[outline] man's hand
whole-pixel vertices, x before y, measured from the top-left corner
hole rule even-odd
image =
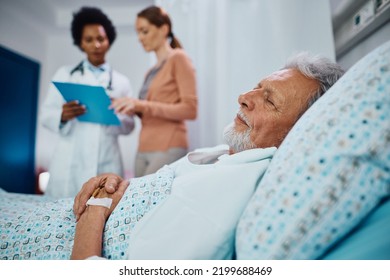
[[[107,173],[92,178],[87,181],[83,186],[80,192],[76,196],[74,200],[73,210],[76,217],[76,221],[78,221],[81,215],[86,209],[86,203],[91,196],[97,188],[102,187],[97,197],[109,197],[113,199],[112,205],[110,209],[106,214],[108,214],[107,218],[111,213],[122,197],[129,184],[128,180],[125,180],[119,176],[115,174],[111,173]]]
[[[100,189],[98,193],[95,197],[96,198],[110,198],[113,200],[109,209],[105,207],[101,206],[97,206],[91,205],[88,207],[100,207],[104,208],[104,216],[105,220],[107,220],[119,202],[123,196],[127,188],[128,184],[122,184],[124,183],[120,184],[117,190],[113,193],[108,193],[104,187]]]
[[[71,259],[84,259],[91,256],[101,256],[103,233],[104,227],[107,220],[123,196],[129,184],[127,180],[123,180],[121,177],[114,174],[104,174],[99,176],[91,178],[88,182],[84,184],[82,189],[75,198],[74,211],[77,221],[73,248],[72,250]],[[91,205],[86,208],[86,202],[90,197],[94,193],[95,198],[111,198],[112,202],[109,209],[104,206],[96,205]]]

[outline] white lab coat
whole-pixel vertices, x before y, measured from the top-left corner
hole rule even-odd
[[[76,118],[61,126],[61,121],[62,106],[65,102],[62,96],[55,87],[51,83],[47,97],[42,107],[40,117],[40,123],[45,127],[54,132],[59,134],[59,141],[52,157],[49,169],[50,177],[45,194],[58,198],[69,197],[75,196],[79,191],[84,183],[90,178],[99,174],[107,172],[111,172],[123,175],[123,164],[118,139],[119,134],[128,134],[134,129],[134,118],[123,115],[118,116],[121,121],[121,126],[109,126],[85,122],[79,122]],[[53,81],[77,83],[91,85],[100,85],[106,88],[110,79],[109,71],[102,72],[98,78],[85,65],[83,74],[79,70],[70,75],[71,71],[76,65],[61,67],[53,77]],[[113,70],[112,73],[112,91],[106,90],[110,97],[115,97],[132,96],[129,80],[123,75]]]

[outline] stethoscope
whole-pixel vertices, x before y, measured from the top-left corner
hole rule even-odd
[[[81,75],[85,74],[84,73],[84,62],[82,61],[74,68],[70,71],[70,75],[73,75],[75,72],[80,71]],[[109,80],[108,84],[106,88],[107,90],[111,91],[113,90],[112,83],[112,70],[110,67],[109,74]]]

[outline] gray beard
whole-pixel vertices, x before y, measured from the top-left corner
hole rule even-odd
[[[251,128],[248,128],[246,131],[242,132],[237,132],[234,127],[234,122],[232,122],[232,123],[226,126],[223,133],[223,138],[226,144],[228,144],[230,148],[231,149],[236,153],[246,150],[256,148],[256,146],[251,142],[250,137]]]

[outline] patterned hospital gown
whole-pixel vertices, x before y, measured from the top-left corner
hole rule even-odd
[[[72,210],[73,204],[73,198],[53,200],[43,196],[9,193],[0,189],[0,260],[37,259],[70,259],[74,240],[75,228],[75,217]],[[103,239],[103,257],[110,259],[125,259],[128,247],[128,240],[135,225],[144,215],[170,194],[174,173],[170,167],[166,166],[154,174],[131,180],[125,194],[106,223]]]

